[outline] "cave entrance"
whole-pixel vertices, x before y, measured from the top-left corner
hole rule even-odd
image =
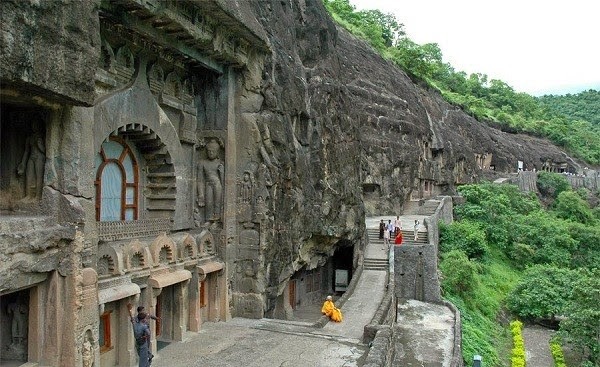
[[[337,294],[345,292],[353,274],[353,260],[354,248],[349,240],[342,240],[337,243],[337,248],[331,259],[333,269],[332,274],[331,291]]]

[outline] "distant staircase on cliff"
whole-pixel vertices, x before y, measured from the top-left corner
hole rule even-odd
[[[429,216],[433,215],[440,204],[440,201],[431,199],[426,201],[422,205],[418,207],[417,212],[418,215]]]
[[[402,245],[423,245],[428,244],[428,234],[426,230],[424,232],[424,228],[421,227],[421,230],[418,232],[416,241],[414,238],[414,230],[412,229],[403,229],[402,231],[403,237],[403,241]]]
[[[364,266],[364,270],[370,270],[387,271],[389,266],[388,259],[386,258],[379,258],[365,257],[363,264]],[[383,239],[379,239],[379,229],[368,229],[369,246],[374,246],[381,247],[383,250],[385,247]]]

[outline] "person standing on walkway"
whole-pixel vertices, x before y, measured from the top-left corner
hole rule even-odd
[[[151,357],[149,348],[150,336],[150,330],[148,324],[142,321],[148,316],[143,312],[142,312],[137,315],[137,322],[132,323],[134,334],[135,342],[135,346],[139,359],[138,367],[149,367],[151,362]]]
[[[397,236],[397,233],[402,231],[402,223],[398,215],[397,217],[394,224],[395,226],[395,233]]]
[[[379,239],[383,239],[384,237],[384,233],[386,229],[386,227],[385,223],[383,219],[382,218],[379,224]]]
[[[390,221],[392,220],[388,220],[387,229],[387,230],[389,233],[389,238],[392,238],[394,235],[395,229],[394,224]]]
[[[145,323],[149,327],[149,323],[148,319],[152,319],[156,321],[160,320],[160,318],[151,314],[145,313],[145,306],[137,306],[137,316],[131,316],[131,311],[133,306],[128,302],[127,306],[131,319],[132,324],[139,322]],[[152,353],[151,342],[151,335],[148,338],[148,348],[149,362],[151,363],[154,356]],[[140,320],[139,317],[142,314],[146,316]]]
[[[417,241],[418,236],[418,232],[420,224],[421,223],[417,220],[415,220],[414,225],[414,241]]]
[[[389,247],[390,239],[390,232],[387,230],[385,230],[383,234],[383,238],[385,247],[384,249],[387,249]]]
[[[396,234],[394,242],[395,245],[401,245],[403,241],[403,237],[401,229],[396,232]]]

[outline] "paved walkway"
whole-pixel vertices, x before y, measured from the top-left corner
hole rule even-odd
[[[555,333],[553,330],[539,326],[532,325],[524,327],[522,331],[526,352],[526,363],[528,367],[542,367],[553,366],[554,362],[550,350],[549,341]]]
[[[453,354],[454,328],[454,315],[450,309],[443,305],[422,302],[415,300],[408,300],[398,306],[398,315],[395,338],[396,353],[393,362],[393,366],[416,367],[443,367],[448,366]]]
[[[372,319],[383,298],[386,286],[386,271],[364,269],[354,291],[341,308],[344,318],[342,323],[330,322],[320,329],[311,326],[320,316],[320,312],[312,322],[306,322],[266,319],[256,320],[236,318],[228,322],[212,323],[204,323],[199,334],[190,334],[189,339],[179,343],[173,343],[161,349],[153,364],[154,367],[171,367],[196,366],[209,367],[244,366],[253,367],[306,366],[325,367],[358,366],[368,348],[361,343],[364,328]],[[387,259],[387,250],[379,242],[367,246],[364,258]],[[372,219],[368,218],[367,226],[371,225]],[[316,305],[318,311],[321,305]]]

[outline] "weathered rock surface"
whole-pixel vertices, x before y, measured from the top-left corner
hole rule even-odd
[[[364,42],[335,26],[319,0],[300,0],[287,3],[276,1],[253,1],[252,9],[268,35],[273,52],[265,62],[261,87],[263,102],[257,120],[262,132],[267,125],[273,145],[273,161],[277,162],[276,196],[274,200],[276,234],[266,242],[278,245],[267,247],[265,261],[270,273],[268,285],[277,289],[298,268],[332,253],[334,244],[342,237],[356,243],[363,235],[363,214],[391,214],[400,212],[413,193],[419,193],[423,181],[430,181],[435,185],[437,193],[452,193],[456,185],[478,181],[483,173],[476,161],[476,154],[493,155],[492,162],[497,172],[514,172],[520,159],[529,167],[539,166],[547,160],[572,162],[563,152],[544,139],[502,132],[476,120],[458,108],[446,102],[435,92],[414,84],[404,72],[379,56]]]
[[[27,98],[28,94],[22,93],[23,89],[30,89],[48,95],[51,104],[55,103],[57,99],[78,105],[91,105],[94,99],[94,75],[100,54],[99,21],[96,1],[72,1],[66,0],[48,1],[30,0],[32,1],[8,0],[2,1],[1,12],[2,35],[1,40],[0,66],[2,73],[3,89],[13,84],[19,88],[21,92],[14,91],[22,98]]]

